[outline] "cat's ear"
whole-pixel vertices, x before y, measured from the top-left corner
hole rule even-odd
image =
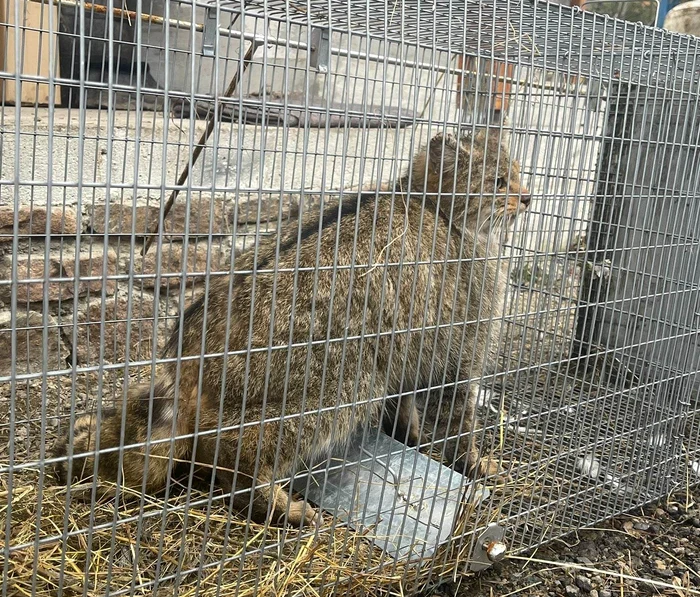
[[[454,171],[456,163],[459,145],[458,141],[453,135],[449,134],[444,135],[441,133],[435,136],[430,140],[428,152],[429,160],[429,167],[434,173],[442,172],[444,174]]]
[[[483,146],[487,147],[489,151],[498,151],[499,148],[507,150],[510,136],[508,130],[504,128],[505,129],[490,129],[482,133],[481,136],[480,142]]]

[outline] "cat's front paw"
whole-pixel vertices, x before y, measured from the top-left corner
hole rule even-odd
[[[54,464],[54,473],[60,484],[66,485],[69,481],[80,481],[90,479],[94,474],[94,457],[88,453],[94,452],[95,441],[97,430],[97,414],[84,414],[76,417],[74,421],[72,443],[69,430],[59,437],[52,449],[51,454],[52,458],[62,458]],[[68,461],[69,448],[72,444],[72,457]]]

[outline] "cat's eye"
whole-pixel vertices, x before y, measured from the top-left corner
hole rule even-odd
[[[504,189],[507,185],[507,181],[505,177],[499,177],[496,182],[496,186],[497,190]]]

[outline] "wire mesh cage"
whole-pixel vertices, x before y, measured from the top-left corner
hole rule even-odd
[[[695,39],[546,2],[440,1],[369,2],[161,0],[0,2],[0,348],[0,537],[4,595],[279,595],[411,594],[488,566],[506,551],[520,552],[653,500],[700,477],[700,404],[698,400],[698,195],[700,191],[700,43]]]

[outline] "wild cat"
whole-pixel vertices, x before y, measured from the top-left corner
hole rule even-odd
[[[234,498],[235,505],[251,507],[252,518],[302,526],[320,520],[316,509],[302,500],[293,498],[279,481],[291,477],[300,463],[309,462],[347,441],[359,424],[377,421],[387,397],[406,396],[444,378],[449,382],[464,382],[481,370],[492,331],[488,319],[501,315],[506,279],[495,257],[498,243],[474,231],[490,229],[488,222],[508,222],[527,207],[529,199],[497,135],[483,133],[460,139],[439,133],[414,157],[411,174],[398,181],[396,195],[369,193],[348,194],[319,213],[305,218],[235,259],[236,273],[210,281],[209,292],[184,311],[181,327],[175,327],[164,351],[165,371],[152,382],[129,388],[125,405],[103,413],[100,423],[99,451],[125,445],[121,458],[118,449],[99,454],[98,475],[136,489],[156,493],[168,484],[169,459],[213,465],[216,482],[226,491],[254,490]],[[73,455],[96,450],[97,415],[89,414],[76,418],[73,430]],[[398,424],[406,429],[409,444],[421,441],[420,419],[411,397],[393,402]],[[73,459],[73,476],[91,475],[95,464],[92,455]],[[494,472],[471,445],[469,463],[484,473]],[[473,404],[468,383],[455,385],[456,400]],[[67,454],[66,438],[56,446],[55,455]],[[60,461],[58,473],[66,481],[67,461]],[[467,358],[460,358],[461,346],[472,347]],[[467,342],[454,341],[465,332]],[[200,373],[200,354],[206,355]]]
[[[460,164],[454,171],[425,169],[424,164],[430,157],[428,152],[419,153],[414,159],[412,188],[417,192],[426,186],[431,196],[437,196],[436,191],[441,185],[440,204],[446,214],[453,208],[452,222],[475,235],[475,242],[483,244],[490,259],[485,272],[501,278],[493,287],[493,294],[480,295],[478,286],[471,285],[469,301],[480,307],[482,326],[491,318],[489,339],[480,334],[473,335],[474,326],[468,326],[453,333],[453,343],[462,343],[463,367],[470,369],[471,379],[478,378],[487,370],[497,370],[499,357],[497,353],[507,285],[507,272],[500,260],[496,262],[499,246],[508,239],[516,217],[528,207],[531,199],[529,191],[522,183],[519,163],[512,159],[504,139],[495,131],[488,134],[478,133],[472,142],[471,136],[462,138]],[[468,473],[478,465],[480,472],[497,472],[499,466],[487,456],[480,460],[473,431],[479,422],[475,412],[479,391],[479,383],[468,383],[466,396],[463,388],[451,385],[439,390],[443,380],[441,376],[444,370],[437,368],[430,384],[433,390],[416,391],[415,400],[421,421],[421,444],[435,457],[439,456],[446,465]],[[406,438],[407,430],[391,403],[387,403],[382,423],[385,431],[400,439]],[[467,203],[451,200],[450,193],[453,188],[459,192],[469,188],[470,196]],[[399,188],[408,188],[408,173],[398,183]],[[456,382],[447,375],[445,383]],[[468,164],[463,164],[462,159],[468,159]]]

